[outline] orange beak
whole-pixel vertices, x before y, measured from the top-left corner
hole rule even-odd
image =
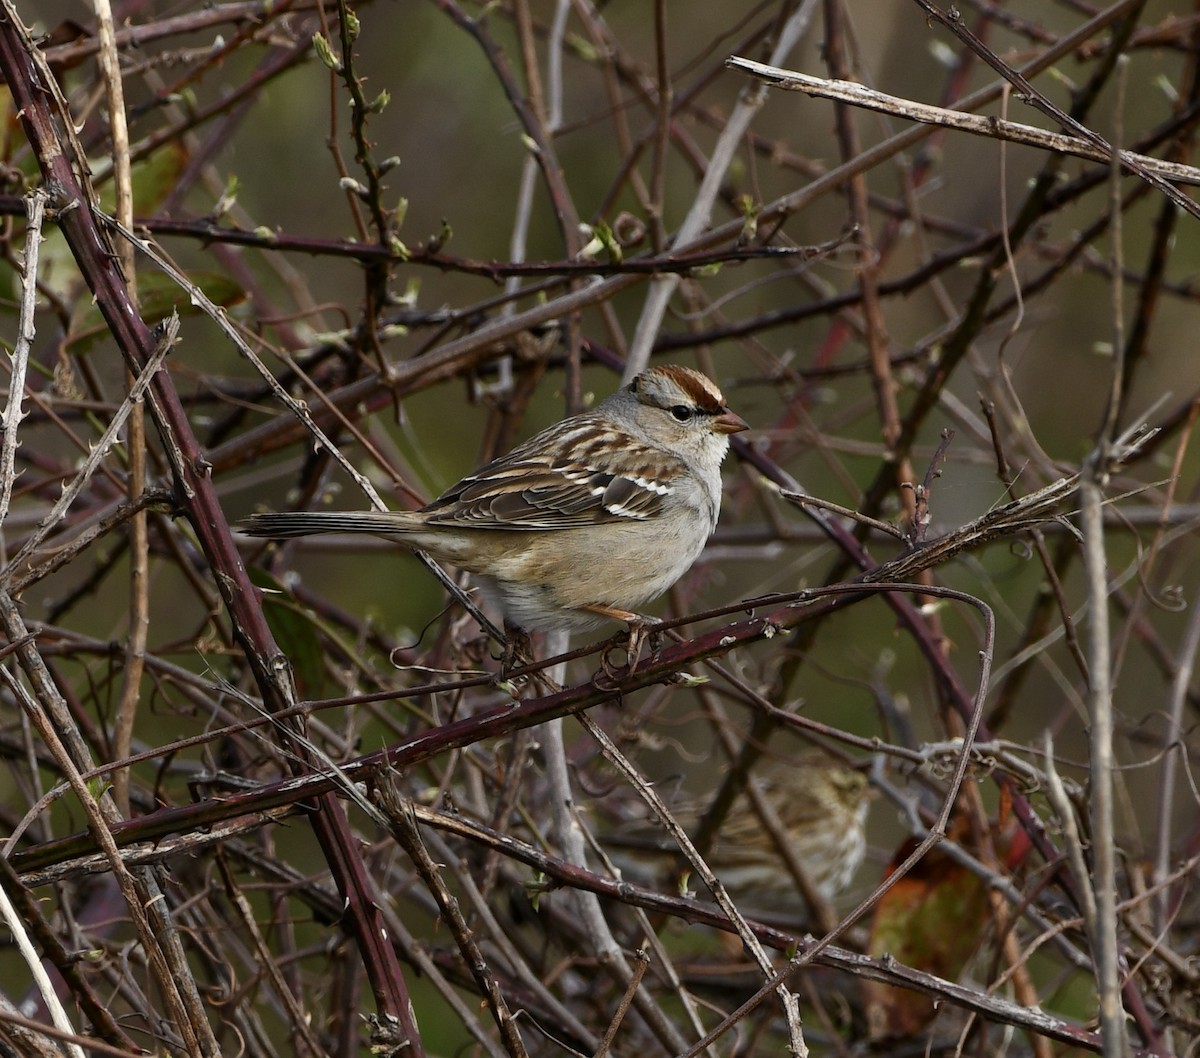
[[[713,429],[719,433],[726,434],[734,434],[749,429],[748,425],[740,416],[728,410],[726,410],[712,420]]]

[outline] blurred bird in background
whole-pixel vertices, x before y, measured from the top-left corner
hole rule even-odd
[[[780,820],[792,855],[813,893],[829,902],[849,886],[864,858],[866,847],[865,833],[870,797],[867,776],[822,754],[806,754],[796,759],[775,761],[751,777]],[[804,907],[803,889],[745,791],[739,792],[704,858],[736,903],[777,911],[794,911]],[[660,825],[639,824],[608,836],[606,843],[613,858],[629,880],[662,886],[683,857]],[[694,801],[672,807],[672,814],[693,839],[709,803]]]

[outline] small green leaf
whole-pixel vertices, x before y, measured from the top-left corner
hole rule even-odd
[[[342,68],[341,62],[334,54],[328,40],[321,33],[315,33],[312,38],[313,47],[320,61],[329,69],[334,72],[340,72]]]
[[[739,198],[738,204],[741,209],[743,218],[742,230],[738,240],[740,245],[748,244],[756,238],[758,229],[758,219],[760,208],[749,195],[742,194]]]
[[[675,682],[684,687],[696,687],[701,686],[710,682],[710,678],[705,675],[696,675],[684,672],[676,673]]]

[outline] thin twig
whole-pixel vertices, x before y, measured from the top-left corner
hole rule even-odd
[[[601,1042],[594,1053],[593,1058],[606,1058],[627,1013],[632,1000],[650,964],[649,956],[641,948],[633,952],[634,974],[625,991]]]
[[[581,826],[576,812],[561,717],[550,718],[540,732],[548,784],[553,832],[565,859],[582,868],[586,868],[587,854]],[[605,918],[601,904],[593,893],[575,889],[571,895],[578,919],[602,967],[627,989],[635,973]],[[634,992],[634,1005],[664,1043],[677,1051],[687,1046],[675,1023],[668,1017],[644,986]],[[564,653],[569,638],[565,632],[556,632],[548,636],[547,649],[556,655]],[[548,671],[549,679],[560,685],[565,681],[566,669],[563,662]]]
[[[766,979],[774,981],[774,989],[783,1007],[789,1030],[789,1051],[798,1058],[808,1053],[801,1027],[797,998],[774,973],[769,957],[732,899],[658,794],[639,776],[635,767],[600,727],[585,714],[580,714],[580,723],[600,747],[604,755],[637,791],[711,893],[715,901],[733,925],[746,949]],[[710,1035],[699,1050],[704,1049],[716,1038]]]
[[[37,951],[32,943],[22,918],[4,888],[0,885],[0,918],[11,933],[19,953],[32,977],[38,992],[50,1013],[53,1024],[62,1032],[70,1037],[76,1036],[74,1029]],[[67,1047],[73,1058],[84,1058],[84,1052],[78,1044],[68,1038]]]
[[[753,75],[776,87],[823,98],[835,99],[871,110],[930,125],[955,129],[983,137],[1019,143],[1056,153],[1108,164],[1112,156],[1111,150],[1099,147],[1087,140],[993,117],[985,117],[925,104],[880,92],[857,83],[817,77],[732,55],[726,62],[729,67]],[[1183,184],[1200,185],[1200,168],[1126,151],[1118,151],[1122,162],[1133,163],[1164,180],[1173,180]],[[1175,203],[1196,216],[1200,216],[1200,207],[1180,193],[1179,197],[1190,206]]]
[[[1112,666],[1104,524],[1101,513],[1109,465],[1118,443],[1115,433],[1120,406],[1124,342],[1121,268],[1115,267],[1112,284],[1112,315],[1114,360],[1109,396],[1093,451],[1085,461],[1080,485],[1083,564],[1091,610],[1086,632],[1088,675],[1090,814],[1095,912],[1091,935],[1100,1003],[1100,1020],[1106,1058],[1125,1058],[1130,1048],[1121,1000],[1120,949],[1117,933],[1117,862],[1114,831],[1114,732]],[[1121,247],[1119,169],[1114,151],[1109,201],[1113,212],[1113,252],[1120,263]],[[1126,61],[1119,65],[1117,113],[1120,121]]]
[[[8,398],[3,416],[2,433],[0,440],[0,525],[4,524],[7,517],[16,475],[15,460],[18,443],[18,428],[24,415],[23,406],[26,374],[32,345],[36,337],[35,311],[37,298],[37,275],[42,233],[42,223],[47,197],[45,190],[35,189],[26,196],[27,228],[23,258],[24,270],[21,280],[22,291],[16,340],[12,355]]]
[[[142,400],[175,342],[179,328],[178,316],[173,316],[164,322],[158,334],[154,353],[113,415],[105,431],[71,481],[63,485],[62,494],[10,562],[0,573],[0,586],[10,582],[18,568],[34,553],[54,527],[60,522],[113,446],[118,443],[121,430],[136,404]]]
[[[124,666],[113,734],[114,754],[118,757],[129,755],[141,694],[150,616],[149,608],[148,533],[146,512],[138,507],[129,522],[130,589],[129,620]],[[93,0],[100,42],[99,63],[104,83],[110,127],[117,221],[132,228],[134,210],[129,138],[121,69],[117,48],[113,14],[109,0]],[[146,433],[143,402],[135,402],[128,418],[128,496],[135,507],[145,487]],[[138,305],[136,262],[133,247],[123,242],[117,247],[132,306]],[[122,770],[114,775],[114,797],[122,813],[129,814],[129,772]],[[126,367],[126,388],[135,385],[135,375]]]
[[[780,488],[772,483],[767,484],[776,489],[780,497],[801,507],[810,507],[828,511],[847,518],[904,542],[908,542],[907,536],[901,528],[886,522],[860,514],[852,509],[821,498]]]
[[[744,89],[725,124],[714,150],[705,167],[703,178],[687,215],[674,236],[674,248],[678,250],[692,243],[709,225],[714,202],[735,156],[735,152],[753,119],[766,100],[766,93],[758,87]],[[653,281],[631,342],[622,381],[627,382],[645,369],[669,301],[679,285],[680,276],[662,276]],[[781,62],[792,50],[806,31],[817,8],[817,0],[801,0],[781,29],[771,57]]]
[[[425,884],[433,895],[443,918],[448,924],[464,958],[467,967],[487,1002],[510,1058],[527,1058],[527,1052],[512,1012],[456,901],[441,877],[441,871],[424,847],[412,803],[403,799],[392,784],[386,781],[379,788],[380,805],[393,835],[405,850]]]

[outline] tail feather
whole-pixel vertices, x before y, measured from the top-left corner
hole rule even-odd
[[[239,524],[239,529],[250,537],[287,538],[326,533],[353,533],[396,534],[413,528],[405,512],[270,512],[253,514]]]

